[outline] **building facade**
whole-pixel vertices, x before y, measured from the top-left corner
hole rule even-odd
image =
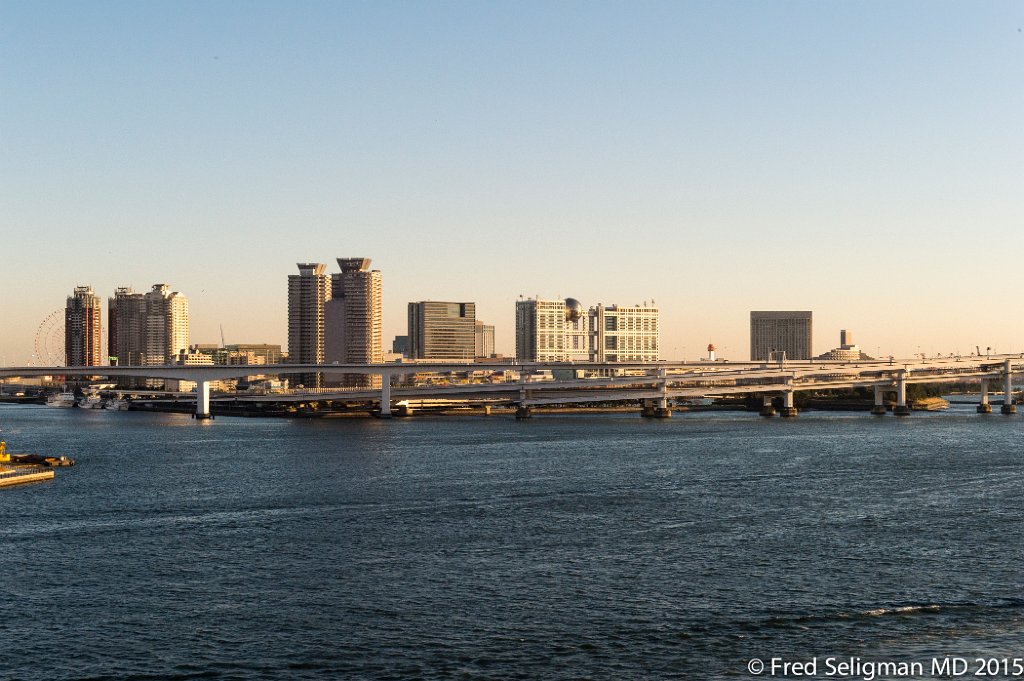
[[[750,311],[750,357],[752,361],[775,361],[783,358],[794,360],[804,360],[812,358],[812,311]]]
[[[144,364],[148,366],[170,364],[175,362],[178,354],[188,349],[189,327],[188,300],[184,295],[176,291],[171,291],[168,284],[156,284],[144,295],[145,307]]]
[[[297,263],[299,274],[288,275],[288,362],[296,364],[322,364],[325,359],[325,306],[330,290],[330,278],[325,272],[326,266],[321,263]],[[322,383],[321,373],[316,372],[289,375],[293,387],[301,385],[307,388],[320,388]]]
[[[476,330],[475,303],[461,302],[420,301],[408,303],[408,323],[409,357],[413,359],[454,360],[472,360],[476,355]]]
[[[408,335],[398,335],[394,337],[392,344],[392,353],[405,357],[409,357],[409,339]]]
[[[143,293],[135,293],[131,287],[120,287],[115,290],[114,296],[108,299],[108,349],[111,364],[125,366],[144,366],[146,317],[145,299]],[[145,385],[145,380],[137,377],[121,377],[116,380],[120,388],[133,388]]]
[[[494,326],[485,324],[481,321],[477,320],[475,326],[475,356],[478,358],[492,358],[496,356],[495,347],[495,331]]]
[[[145,313],[143,365],[156,366],[175,363],[179,354],[188,350],[189,342],[189,318],[187,298],[179,292],[171,290],[168,284],[156,284],[144,295]],[[147,379],[146,385],[157,390],[165,385],[164,379]]]
[[[189,311],[187,298],[181,292],[171,291],[168,284],[155,284],[150,291],[144,294],[134,292],[131,287],[119,287],[108,301],[109,330],[108,345],[111,363],[123,366],[155,366],[176,363],[179,354],[189,348]],[[126,377],[118,381],[120,386],[128,388],[143,386],[159,389],[163,384],[163,379],[136,379]]]
[[[102,325],[101,318],[102,306],[101,299],[95,295],[91,286],[80,286],[75,288],[74,293],[67,298],[65,312],[65,366],[99,366],[103,364],[102,349]]]
[[[660,360],[660,311],[652,304],[629,306],[592,306],[585,314],[579,301],[571,298],[564,301],[549,301],[530,299],[517,301],[516,328],[517,357],[524,361],[654,362]]]
[[[380,271],[370,269],[371,260],[367,258],[337,258],[341,272],[331,275],[331,297],[325,306],[325,355],[327,363],[352,364],[382,363],[383,359],[383,324],[382,275]],[[380,387],[380,376],[370,376],[359,374],[333,374],[327,378],[329,387]]]
[[[847,362],[866,361],[874,359],[862,351],[853,341],[853,333],[846,330],[840,330],[840,346],[818,356],[814,359],[822,360],[841,361]]]
[[[589,335],[588,318],[578,300],[570,298],[563,300],[522,299],[516,302],[516,356],[519,361],[585,361],[589,359]]]
[[[228,344],[223,347],[228,353],[228,364],[278,364],[282,363],[284,353],[280,344],[273,344],[240,343],[242,344]],[[246,361],[233,362],[232,357],[246,357]]]
[[[643,303],[643,305],[629,306],[612,305],[607,307],[600,304],[590,308],[589,313],[591,333],[591,360],[599,362],[655,362],[660,359],[659,332],[660,310],[652,304]]]

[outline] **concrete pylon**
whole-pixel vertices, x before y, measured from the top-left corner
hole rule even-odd
[[[977,413],[982,414],[988,414],[992,413],[992,408],[989,400],[988,383],[988,379],[981,379],[981,396],[980,401],[977,407]]]
[[[391,407],[391,394],[390,375],[386,373],[382,373],[380,407],[379,418],[391,418],[392,414]]]
[[[897,372],[896,385],[896,389],[897,397],[896,404],[893,410],[894,415],[901,416],[905,416],[909,415],[911,411],[906,401],[906,376],[907,370],[901,369]]]
[[[669,406],[668,393],[668,377],[666,368],[662,367],[658,370],[660,397],[656,402],[654,409],[654,416],[657,418],[671,418],[672,414],[672,410]]]
[[[668,404],[667,398],[663,398],[659,399],[654,409],[654,416],[657,418],[671,418],[672,414],[672,411]]]
[[[214,418],[210,412],[210,386],[208,380],[197,380],[196,390],[197,402],[196,411],[192,418],[202,420],[206,420]]]
[[[790,418],[798,416],[798,411],[795,407],[794,402],[794,392],[791,388],[782,392],[783,405],[780,411],[780,416]]]
[[[1016,407],[1013,403],[1012,371],[1011,360],[1005,360],[1004,377],[1005,381],[1004,390],[1004,400],[1001,409],[1001,413],[1009,415],[1017,413]]]
[[[876,385],[874,387],[874,404],[871,411],[871,414],[876,415],[885,415],[887,411],[884,402],[884,391],[882,390],[882,386]]]
[[[656,414],[654,405],[653,401],[649,399],[645,399],[642,403],[641,412],[641,417],[646,418],[653,418]]]

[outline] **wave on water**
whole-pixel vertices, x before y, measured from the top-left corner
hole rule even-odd
[[[942,604],[935,603],[881,606],[862,610],[846,611],[838,611],[827,613],[772,617],[762,622],[763,627],[804,627],[814,624],[847,623],[858,620],[868,620],[889,617],[925,616],[940,614],[947,615],[1017,609],[1024,610],[1024,599],[1006,599],[994,602],[965,602]]]
[[[904,606],[889,608],[875,608],[858,613],[858,615],[868,617],[880,617],[888,615],[908,615],[926,613],[936,613],[940,611],[941,607],[935,603],[930,605],[920,605]]]

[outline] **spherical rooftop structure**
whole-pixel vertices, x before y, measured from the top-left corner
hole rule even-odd
[[[575,322],[582,318],[584,311],[582,304],[577,300],[573,298],[565,298],[566,316],[566,320],[570,322]]]

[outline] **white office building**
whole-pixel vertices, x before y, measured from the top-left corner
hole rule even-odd
[[[516,302],[516,342],[517,358],[526,361],[589,361],[612,362],[651,362],[660,360],[659,333],[659,310],[653,303],[634,306],[600,305],[592,307],[585,313],[580,301],[571,298],[564,300],[523,299]]]

